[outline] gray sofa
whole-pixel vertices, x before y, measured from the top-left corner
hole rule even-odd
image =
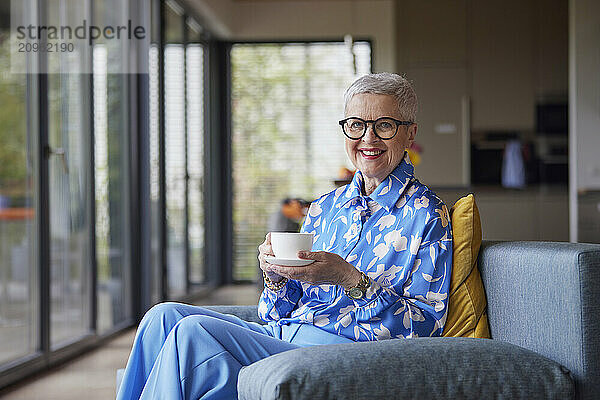
[[[395,339],[377,342],[366,342],[309,347],[292,350],[266,358],[242,369],[239,374],[238,389],[240,399],[539,399],[600,399],[600,245],[540,242],[483,242],[479,256],[479,265],[487,295],[489,321],[492,339],[446,338]],[[211,306],[214,310],[237,315],[244,319],[258,322],[256,306]]]

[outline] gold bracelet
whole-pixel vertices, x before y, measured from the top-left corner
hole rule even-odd
[[[278,291],[284,287],[288,281],[288,278],[285,278],[285,277],[281,280],[277,282],[272,281],[267,275],[265,271],[262,271],[263,275],[265,286],[269,289],[273,291]]]

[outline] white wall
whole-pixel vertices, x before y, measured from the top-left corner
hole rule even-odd
[[[535,103],[534,82],[536,65],[535,60],[535,28],[537,16],[535,2],[516,0],[473,2],[471,11],[469,40],[471,49],[471,90],[473,101],[472,125],[474,130],[533,130],[534,124]],[[562,62],[566,63],[566,53]]]
[[[570,142],[570,172],[570,241],[578,241],[582,223],[589,224],[594,221],[591,226],[600,226],[600,204],[582,204],[579,197],[583,198],[586,191],[600,191],[600,45],[600,3],[596,0],[571,0],[569,5],[570,27],[569,38],[570,42],[569,61]],[[594,240],[587,235],[585,241],[600,240],[597,231]],[[585,209],[587,214],[581,214]]]
[[[576,172],[575,178],[577,190],[600,190],[600,24],[600,3],[596,0],[571,0],[571,17],[573,22],[571,32],[571,40],[572,50],[570,56],[571,68],[571,88],[570,92],[572,132],[572,142],[575,146]]]
[[[200,14],[204,16],[207,24],[211,26],[223,26],[228,29],[219,29],[218,33],[225,38],[237,40],[271,40],[342,39],[347,33],[359,38],[372,39],[373,48],[374,71],[394,71],[396,67],[395,13],[393,0],[366,0],[276,1],[188,0],[189,4]]]
[[[468,134],[469,117],[465,115],[463,99],[468,95],[468,66],[467,30],[468,26],[467,1],[430,0],[425,2],[420,0],[399,0],[396,13],[397,20],[403,22],[397,24],[397,41],[398,63],[397,70],[405,74],[409,80],[413,81],[419,100],[419,110],[417,116],[419,126],[416,142],[423,147],[422,162],[415,170],[417,176],[422,182],[435,187],[449,187],[466,186],[469,182],[469,173],[462,162],[469,159],[469,139],[466,146],[464,136]],[[435,133],[438,125],[453,127],[453,131],[448,133]]]

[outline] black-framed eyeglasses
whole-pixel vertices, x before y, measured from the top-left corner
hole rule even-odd
[[[383,140],[388,140],[393,138],[397,133],[399,127],[412,125],[414,122],[406,121],[402,121],[389,117],[382,117],[375,120],[366,120],[356,117],[350,117],[339,121],[339,123],[345,136],[353,140],[359,140],[365,135],[370,122],[373,126],[373,131],[377,137]]]

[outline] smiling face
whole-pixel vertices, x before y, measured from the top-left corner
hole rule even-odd
[[[392,139],[382,140],[375,135],[371,124],[369,122],[367,132],[360,140],[353,140],[346,137],[345,142],[346,153],[354,166],[361,171],[365,180],[365,190],[368,195],[389,175],[402,160],[405,150],[411,145],[417,132],[417,125],[400,126],[396,135]],[[375,120],[382,117],[391,117],[399,120],[403,120],[399,113],[397,103],[394,96],[366,93],[361,93],[353,96],[347,104],[346,117],[357,117],[367,120]]]

